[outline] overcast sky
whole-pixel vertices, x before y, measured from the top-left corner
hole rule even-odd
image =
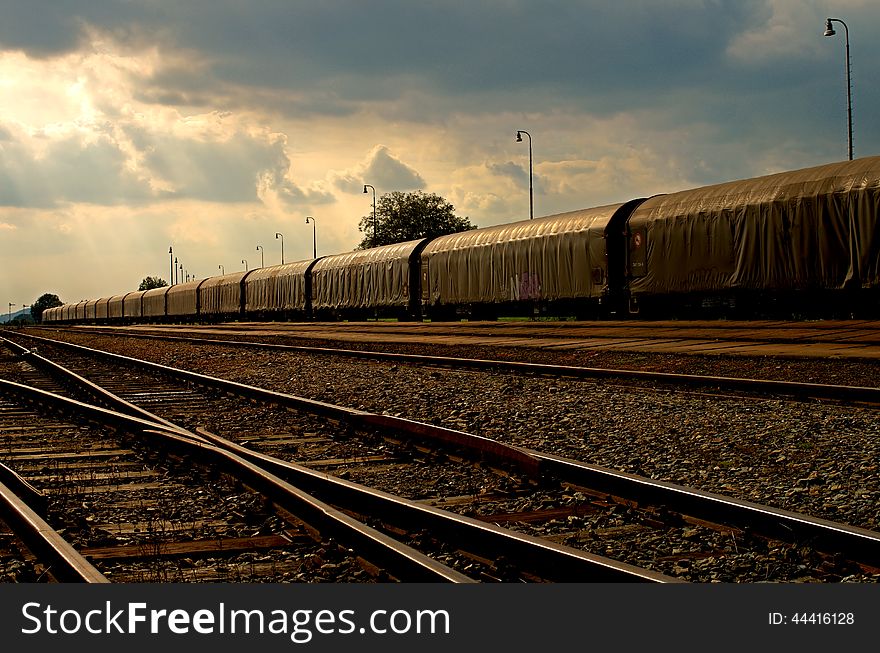
[[[171,277],[170,246],[187,273],[199,278],[281,262],[282,244],[286,262],[311,258],[314,216],[318,255],[351,251],[361,239],[357,222],[372,211],[371,183],[379,194],[420,189],[443,196],[478,227],[528,218],[528,142],[515,142],[517,129],[532,134],[536,216],[847,159],[845,30],[823,38],[825,17],[843,19],[851,34],[855,158],[880,154],[879,4],[874,0],[694,0],[641,1],[511,0],[432,1],[406,0],[91,0],[84,2],[2,0],[0,27],[0,312],[15,311],[48,291],[68,302],[133,291],[145,276]]]

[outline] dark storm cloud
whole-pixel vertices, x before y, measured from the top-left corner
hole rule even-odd
[[[0,26],[0,44],[7,48],[19,48],[41,56],[78,48],[86,25],[94,25],[129,39],[137,37],[201,53],[212,62],[211,74],[219,81],[242,86],[322,89],[361,100],[382,99],[406,89],[395,87],[400,79],[457,94],[537,86],[562,89],[569,95],[596,98],[612,89],[702,83],[715,74],[729,39],[766,19],[765,3],[755,0],[731,2],[615,3],[556,0],[537,2],[486,0],[472,3],[338,0],[312,1],[266,0],[244,3],[237,0],[190,0],[181,3],[98,0],[86,3],[12,2]],[[184,76],[153,80],[169,85],[168,91],[191,92],[198,79]],[[52,11],[35,11],[35,5],[52,7]]]
[[[33,57],[47,57],[64,54],[79,48],[85,39],[88,26],[96,26],[115,35],[122,42],[132,42],[149,39],[161,27],[164,11],[161,7],[163,3],[150,1],[136,2],[129,0],[91,0],[80,2],[69,0],[5,0],[2,5],[2,19],[0,23],[0,48],[7,50],[21,50]]]
[[[166,51],[184,51],[199,61],[197,66],[160,67],[152,77],[138,80],[138,98],[169,105],[236,109],[256,106],[299,117],[352,114],[368,103],[387,119],[433,122],[454,113],[539,112],[552,108],[608,116],[623,112],[646,111],[653,130],[678,125],[711,125],[720,143],[748,138],[756,149],[778,142],[794,144],[808,136],[829,150],[840,134],[826,134],[829,115],[841,114],[842,39],[822,39],[824,8],[817,2],[798,3],[766,0],[674,0],[670,2],[609,2],[594,0],[481,0],[477,2],[390,0],[255,0],[249,3],[238,0],[39,2],[8,1],[0,27],[0,45],[42,56],[78,48],[88,25],[108,31],[123,43],[151,43]],[[879,13],[868,4],[847,4],[853,39],[854,106],[865,116],[880,99],[880,86],[871,64],[878,54],[871,35],[880,27]],[[801,21],[796,31],[780,34],[770,55],[741,60],[730,54],[731,45],[772,25],[781,6],[791,12],[789,23]],[[880,134],[869,120],[862,118],[864,153],[880,144]]]

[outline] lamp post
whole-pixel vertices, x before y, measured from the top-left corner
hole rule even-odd
[[[179,279],[182,280],[184,279],[184,267],[182,263],[179,263]]]
[[[307,225],[310,221],[313,226],[313,258],[315,259],[317,258],[316,251],[316,222],[313,216],[308,216],[304,219]]]
[[[245,272],[249,271],[248,270],[248,265],[247,260],[243,259],[241,260],[242,264],[244,264],[245,268]]]
[[[365,184],[363,193],[367,194],[367,188],[372,189],[373,197],[373,245],[376,246],[377,244],[377,230],[376,207],[376,191],[374,187],[369,184]]]
[[[172,275],[173,279],[171,283],[174,285],[177,283],[178,261],[178,257],[175,257],[174,260],[173,274]]]
[[[829,37],[834,36],[836,33],[832,26],[832,22],[839,22],[844,26],[845,32],[846,64],[847,92],[848,132],[848,152],[849,160],[853,159],[852,115],[851,84],[851,64],[848,26],[843,20],[835,18],[827,18],[824,36]]]
[[[169,281],[173,286],[174,282],[174,262],[173,251],[172,246],[169,247],[169,251],[171,270],[171,277]]]
[[[263,248],[261,245],[257,245],[256,250],[261,252],[261,268],[264,267],[264,253]]]
[[[532,139],[530,133],[524,130],[518,130],[516,133],[516,142],[522,142],[522,134],[526,134],[528,136],[529,148],[529,187],[530,209],[530,219],[533,219],[534,215],[533,206],[533,180],[532,148]]]
[[[225,275],[225,269],[223,265],[221,264],[219,265],[218,266],[219,271],[220,269],[222,275]]]
[[[281,242],[281,260],[282,266],[284,263],[284,255],[283,234],[276,232],[275,234],[275,238],[278,239],[280,238]]]
[[[8,305],[9,307],[8,318],[7,323],[11,323],[11,310],[15,305],[15,304],[10,302]]]

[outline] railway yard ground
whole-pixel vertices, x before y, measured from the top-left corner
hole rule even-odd
[[[858,321],[796,323],[672,322],[591,323],[526,321],[511,323],[246,323],[111,327],[35,328],[3,333],[61,340],[328,404],[440,426],[512,446],[876,532],[880,532],[880,417],[875,401],[800,397],[783,392],[733,389],[720,382],[680,385],[672,377],[644,378],[572,376],[553,373],[552,366],[798,382],[806,384],[880,388],[880,323]],[[502,511],[522,531],[539,538],[560,525],[516,520],[516,515],[541,511],[565,526],[564,543],[582,545],[589,553],[638,564],[675,579],[700,582],[794,581],[799,582],[880,582],[880,568],[842,566],[823,575],[806,560],[766,547],[747,551],[740,534],[721,533],[707,551],[690,552],[689,543],[700,538],[694,523],[677,528],[675,537],[650,529],[613,505],[596,516],[567,511],[567,504],[585,500],[575,492],[512,494]],[[204,413],[198,426],[211,433],[237,432],[240,442],[284,434],[288,418],[279,410],[251,415],[239,407],[244,425],[218,411]],[[386,492],[421,499],[425,480],[387,465],[381,480],[339,460],[326,472],[380,487]],[[453,470],[432,478],[430,505],[452,510],[464,495],[478,496],[485,481],[497,496],[499,483],[471,473],[466,483]],[[451,363],[459,358],[541,364],[541,369],[478,369]],[[463,513],[504,525],[504,518],[482,515],[479,503],[469,502]],[[621,550],[633,546],[660,548],[648,561]],[[307,450],[301,441],[286,451],[293,462]],[[364,462],[386,455],[381,448],[359,453]],[[47,343],[20,341],[38,353],[51,348]],[[413,355],[409,357],[367,358],[367,352]],[[496,564],[487,574],[503,581]],[[295,570],[282,580],[304,580]]]

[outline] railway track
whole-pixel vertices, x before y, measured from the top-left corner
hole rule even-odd
[[[880,387],[849,385],[700,374],[689,374],[631,369],[621,369],[538,363],[493,359],[470,358],[295,345],[273,343],[261,341],[203,338],[193,336],[155,335],[126,331],[126,335],[142,338],[186,342],[197,344],[221,344],[225,346],[262,349],[267,351],[294,352],[397,363],[413,363],[447,368],[497,371],[536,376],[583,379],[598,379],[624,382],[657,384],[711,390],[716,392],[784,396],[805,399],[832,400],[853,404],[880,405]]]
[[[142,325],[126,327],[92,327],[106,332],[123,328],[129,332],[169,334],[188,332],[205,336],[210,335],[244,337],[281,337],[286,339],[351,343],[355,345],[373,345],[381,343],[416,344],[430,342],[438,346],[477,346],[502,347],[563,353],[576,353],[604,351],[735,356],[784,356],[800,358],[830,357],[875,360],[880,357],[880,322],[867,320],[803,322],[768,321],[715,321],[616,321],[582,322],[549,321],[429,323],[359,322],[335,323],[264,323],[240,322],[210,325]]]
[[[482,580],[503,580],[494,576],[493,562],[494,552],[506,551],[510,559],[516,561],[519,579],[560,581],[567,580],[599,580],[671,582],[675,580],[659,574],[504,530],[492,525],[454,516],[446,512],[417,505],[382,492],[366,491],[348,482],[327,490],[327,474],[310,471],[312,483],[326,495],[331,495],[335,504],[346,505],[349,512],[361,511],[405,524],[415,520],[416,525],[410,527],[422,532],[430,526],[447,535],[467,542],[467,548],[476,549],[489,558],[471,554],[465,561],[452,562],[464,568],[470,575],[456,572],[442,563],[433,563],[433,569],[425,571],[432,559],[411,550],[409,546],[397,543],[397,547],[406,550],[409,557],[416,560],[422,579],[430,572],[437,580],[441,575],[446,579],[461,582],[475,578]],[[224,455],[242,459],[246,456],[250,465],[259,470],[260,476],[280,474],[290,477],[302,472],[303,468],[258,455],[209,434],[191,436],[198,439],[197,448],[222,448]],[[33,400],[33,393],[46,394],[4,381],[0,386],[5,392],[24,393]],[[458,553],[440,550],[432,543],[423,548],[431,549],[435,557],[455,558]],[[175,434],[177,443],[193,444],[182,430]],[[367,525],[362,529],[371,531],[373,538],[388,543],[388,537],[377,534]],[[155,428],[172,427],[160,418],[151,424]],[[417,580],[420,576],[411,570],[407,580]],[[144,422],[144,411],[134,410],[142,417],[130,418]],[[92,407],[89,412],[107,411]],[[96,391],[92,385],[88,393]],[[92,551],[92,555],[105,553]]]
[[[43,491],[47,505],[45,520],[106,577],[116,582],[316,581],[368,582],[383,577],[384,568],[408,578],[464,580],[464,577],[398,545],[253,468],[250,475],[235,467],[233,459],[177,436],[151,430],[157,425],[141,422],[141,435],[152,435],[159,441],[147,446],[131,437],[138,426],[106,411],[96,418],[113,420],[115,427],[96,428],[94,411],[89,423],[41,417],[48,406],[70,413],[83,406],[62,406],[56,397],[36,394],[4,382],[3,393],[19,398],[9,405],[22,417],[11,421],[4,410],[3,428],[8,438],[21,438],[23,429],[38,429],[42,437],[30,447],[7,444],[4,455],[23,477]],[[394,550],[409,558],[419,558],[413,566],[390,560]],[[21,410],[26,404],[40,406],[30,414]],[[372,538],[377,543],[363,543],[362,538]],[[367,560],[382,560],[383,564],[369,564]],[[341,547],[339,541],[348,541],[351,546]],[[335,519],[335,529],[325,522]]]
[[[38,508],[45,508],[44,496],[7,466],[0,464],[0,582],[68,582],[101,583],[109,582],[106,577],[39,515]],[[8,406],[0,405],[0,411],[8,411]]]
[[[259,460],[300,483],[316,483],[309,473],[272,461],[289,453],[292,445],[297,459],[309,461],[308,445],[318,445],[319,454],[309,462],[326,473],[330,464],[342,477],[399,490],[399,476],[388,471],[402,468],[412,499],[433,503],[489,523],[501,523],[544,539],[630,558],[630,562],[699,577],[699,560],[723,556],[742,566],[756,553],[772,560],[776,570],[788,564],[796,575],[808,568],[826,580],[876,573],[877,558],[875,533],[644,479],[534,452],[526,452],[540,463],[535,470],[526,460],[471,444],[462,449],[463,441],[459,436],[450,468],[449,436],[441,453],[420,443],[420,454],[398,436],[384,437],[395,449],[377,448],[352,454],[351,441],[357,433],[347,434],[341,454],[327,459],[328,437],[318,444],[320,427],[305,425],[312,438],[265,436],[266,424],[271,426],[272,412],[257,417],[240,407],[246,422],[260,424],[264,435],[242,434],[237,426],[227,423],[216,426],[261,452]],[[411,481],[423,466],[432,481],[455,477],[464,485],[450,488],[439,498]],[[367,426],[391,430],[395,421],[382,417],[366,419],[361,410],[344,418],[356,432]],[[247,394],[302,409],[310,402],[247,389]],[[678,544],[643,555],[641,543],[668,538],[675,531]],[[167,391],[168,379],[157,379],[158,387],[131,393],[155,399]],[[531,496],[528,506],[534,506],[537,495],[546,508],[522,510],[521,496],[528,491]],[[242,392],[243,388],[194,377],[190,378],[228,391]],[[492,476],[484,468],[488,455],[491,464],[507,466],[501,475]],[[495,560],[490,564],[495,578],[506,581],[504,565]],[[406,437],[425,436],[425,426],[420,433],[409,424]],[[325,405],[310,408],[325,415],[334,411]],[[120,377],[117,357],[108,374]],[[480,467],[465,463],[479,452]],[[193,428],[209,439],[214,435],[202,427]],[[204,420],[205,407],[198,410],[196,420]],[[367,435],[368,441],[378,442],[376,432]],[[344,411],[336,407],[335,417],[342,420]],[[253,455],[241,448],[236,449],[243,456]],[[438,456],[446,460],[435,467]],[[340,490],[320,490],[331,495]]]
[[[297,581],[366,582],[385,579],[467,581],[467,577],[384,536],[228,452],[222,451],[173,427],[103,409],[0,378],[0,432],[3,438],[0,454],[14,469],[8,474],[18,485],[19,502],[4,510],[18,538],[38,545],[30,548],[49,562],[35,564],[52,570],[58,566],[58,554],[37,540],[48,531],[44,521],[32,517],[16,517],[35,503],[45,504],[45,520],[52,525],[53,545],[63,536],[68,547],[100,567],[100,574],[116,582]],[[21,492],[36,486],[41,492]]]

